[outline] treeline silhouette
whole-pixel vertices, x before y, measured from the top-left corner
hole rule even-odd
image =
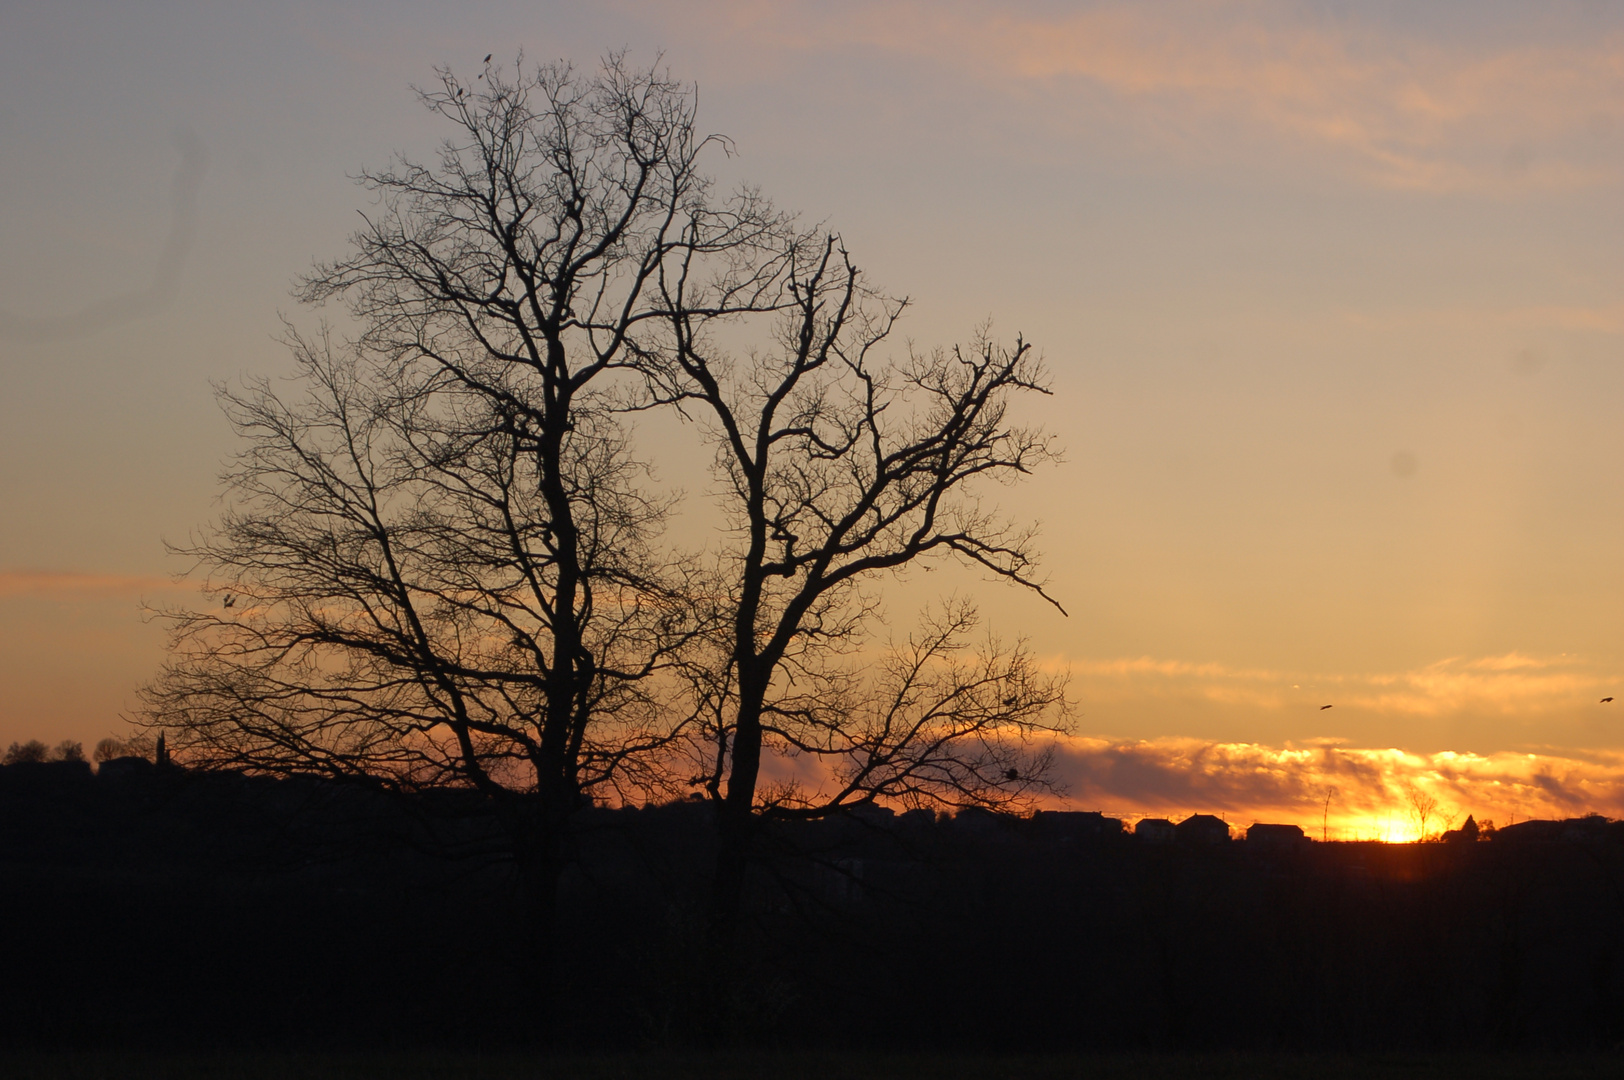
[[[215,1046],[410,1047],[439,1044],[574,1049],[762,1044],[784,1047],[1001,1050],[1607,1048],[1624,1039],[1620,961],[1624,951],[1624,822],[1524,823],[1473,843],[1315,843],[1278,831],[1247,841],[1151,842],[1098,815],[898,814],[871,805],[821,821],[770,823],[750,871],[739,947],[723,959],[706,947],[704,913],[717,853],[713,807],[700,801],[622,809],[584,806],[571,817],[554,952],[539,963],[525,932],[524,896],[488,805],[471,790],[400,797],[334,782],[191,771],[138,758],[46,760],[0,766],[0,925],[5,927],[0,1034],[10,1045],[188,1048]]]

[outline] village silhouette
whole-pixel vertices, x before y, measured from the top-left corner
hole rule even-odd
[[[772,823],[746,890],[740,948],[721,960],[707,950],[702,911],[716,852],[712,806],[695,800],[621,809],[586,806],[573,818],[550,961],[538,965],[512,863],[488,808],[473,792],[435,791],[407,798],[323,779],[281,779],[182,768],[159,754],[102,760],[22,760],[0,767],[0,900],[8,933],[0,1035],[10,1046],[130,1048],[468,1046],[575,1050],[746,1047],[1006,1052],[1459,1049],[1596,1050],[1624,1039],[1619,1000],[1624,952],[1624,823],[1595,817],[1526,822],[1479,834],[1473,821],[1428,843],[1318,842],[1294,825],[1260,823],[1235,831],[1213,814],[1125,823],[1099,813],[1038,811],[1025,817],[968,808],[953,815],[862,805],[818,821]]]

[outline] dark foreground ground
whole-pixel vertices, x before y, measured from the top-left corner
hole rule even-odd
[[[0,1076],[803,1077],[1401,1077],[1624,1076],[1624,825],[1594,819],[1518,841],[1407,845],[1214,843],[1153,845],[987,815],[857,815],[767,835],[733,954],[720,965],[706,947],[704,903],[715,851],[708,808],[700,804],[581,812],[554,937],[538,946],[510,868],[477,806],[453,799],[402,805],[322,784],[167,771],[93,776],[88,769],[0,767],[0,1052],[43,1054],[0,1061]],[[772,1050],[778,1057],[685,1057],[681,1055]]]
[[[1575,1056],[1397,1055],[1348,1057],[1223,1054],[1008,1057],[994,1056],[712,1055],[536,1058],[519,1056],[383,1055],[158,1055],[64,1053],[0,1056],[0,1073],[13,1080],[379,1080],[852,1080],[1458,1080],[1589,1080],[1624,1075],[1624,1054]]]

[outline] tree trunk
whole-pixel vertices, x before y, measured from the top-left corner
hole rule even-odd
[[[717,831],[719,844],[709,908],[709,933],[713,956],[720,958],[732,949],[736,939],[743,908],[743,899],[753,844],[754,819],[747,805],[741,814],[725,801],[717,806]]]
[[[710,931],[713,947],[723,951],[730,948],[737,935],[748,871],[754,847],[757,822],[753,811],[762,747],[760,709],[765,690],[748,666],[740,664],[740,705],[736,720],[726,795],[717,805],[718,853],[710,905]]]
[[[516,944],[516,987],[528,987],[543,1040],[552,1045],[571,1024],[567,958],[561,953],[564,940],[560,925],[560,886],[565,863],[564,836],[550,808],[543,805],[536,817],[523,824],[514,839],[518,894],[516,916],[522,932]]]

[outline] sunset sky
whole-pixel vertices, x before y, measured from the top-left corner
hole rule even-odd
[[[0,10],[0,743],[114,734],[163,645],[139,607],[187,600],[165,548],[216,513],[217,474],[233,443],[209,382],[288,371],[277,316],[313,326],[287,289],[312,260],[340,254],[365,197],[347,177],[401,149],[425,157],[441,134],[408,91],[441,63],[472,73],[487,52],[590,63],[613,47],[700,85],[702,128],[731,136],[738,152],[711,167],[838,231],[873,280],[915,301],[902,332],[921,346],[962,340],[989,317],[996,335],[1025,334],[1047,357],[1055,394],[1032,414],[1058,435],[1068,460],[997,496],[1008,511],[1041,519],[1052,589],[1071,615],[965,575],[991,621],[1073,675],[1076,733],[1059,760],[1074,806],[1122,813],[1199,811],[1318,825],[1329,786],[1329,820],[1346,835],[1404,836],[1403,784],[1433,792],[1448,812],[1496,819],[1624,810],[1624,5],[1604,3],[783,3],[761,0],[705,3],[7,3]],[[914,577],[897,596],[897,623],[929,584]],[[671,482],[703,487],[675,458]]]

